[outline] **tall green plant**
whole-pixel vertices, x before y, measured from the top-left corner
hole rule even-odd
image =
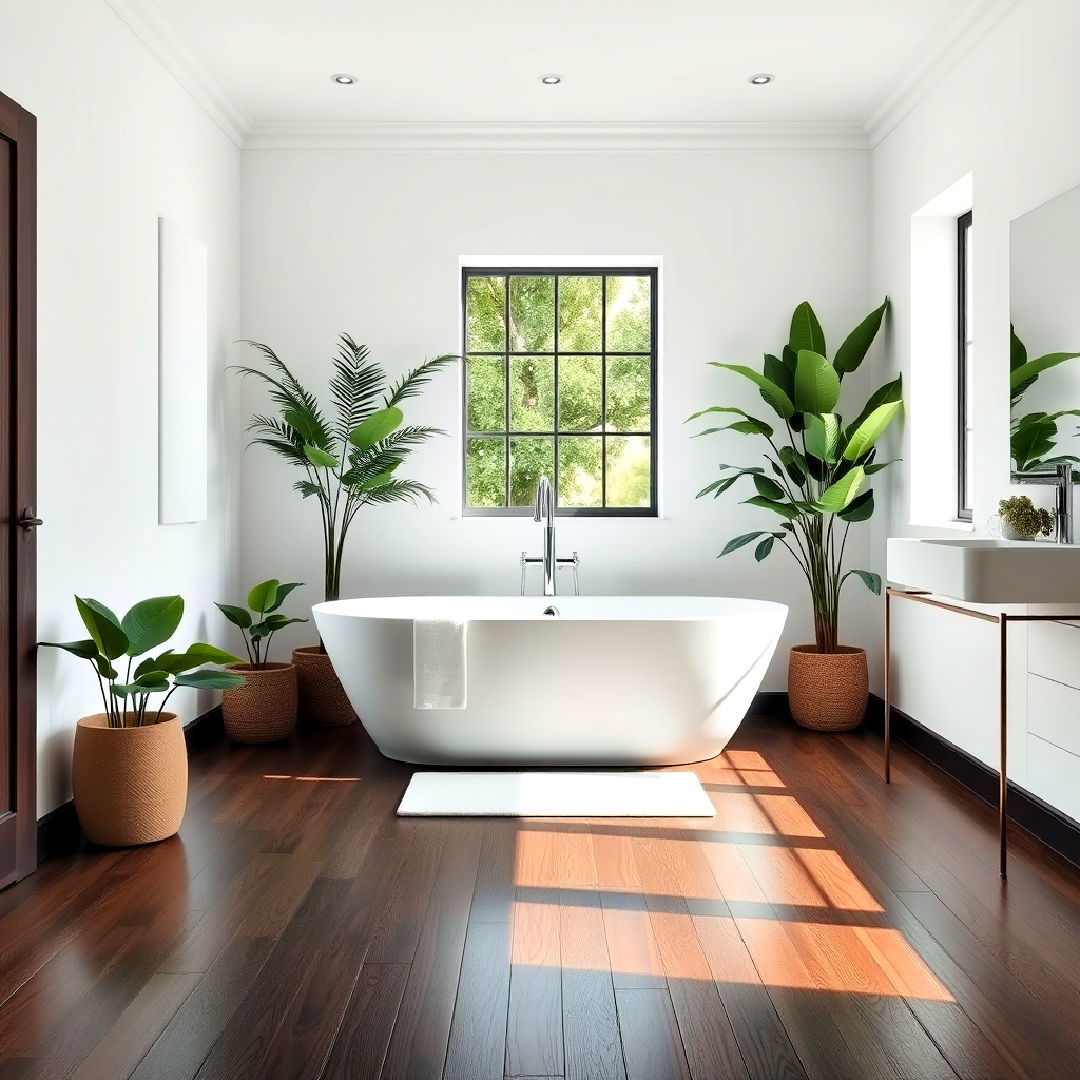
[[[739,364],[713,363],[752,382],[780,421],[780,429],[732,405],[718,405],[695,412],[689,420],[715,413],[738,416],[732,423],[703,430],[699,435],[733,431],[762,438],[766,442],[765,466],[720,465],[723,475],[697,494],[718,497],[744,477],[750,478],[756,493],[743,502],[766,510],[781,519],[778,528],[745,533],[730,540],[721,553],[721,558],[757,540],[754,557],[760,562],[769,557],[778,541],[791,554],[806,577],[812,593],[816,645],[821,652],[836,652],[840,593],[848,577],[855,575],[877,596],[881,591],[880,576],[867,570],[843,570],[849,526],[870,519],[874,510],[873,489],[864,489],[869,478],[893,462],[876,462],[877,443],[902,408],[900,377],[877,390],[847,426],[837,411],[843,378],[861,365],[882,324],[889,303],[888,298],[851,332],[829,362],[824,333],[809,302],[800,303],[792,317],[789,338],[780,355],[766,354],[762,372]]]
[[[413,369],[393,384],[381,366],[369,358],[368,349],[343,332],[333,359],[329,390],[332,415],[328,420],[321,404],[268,345],[247,341],[262,357],[268,370],[240,365],[235,370],[262,381],[278,410],[278,416],[255,414],[249,425],[254,443],[265,446],[304,473],[293,486],[305,499],[314,498],[319,505],[323,532],[326,600],[338,599],[346,537],[357,513],[363,506],[436,498],[426,484],[393,476],[412,450],[434,436],[446,434],[439,428],[417,425],[405,426],[400,403],[418,396],[434,374],[460,358],[450,354],[438,356]]]
[[[1064,352],[1051,353],[1029,360],[1026,348],[1011,325],[1010,330],[1010,451],[1013,469],[1018,472],[1033,471],[1050,465],[1069,464],[1077,474],[1076,466],[1080,464],[1080,456],[1054,452],[1058,445],[1060,420],[1067,416],[1080,416],[1080,408],[1065,409],[1052,413],[1038,411],[1016,416],[1018,406],[1025,392],[1034,385],[1042,373],[1070,360],[1080,357],[1080,352]]]
[[[241,686],[244,681],[242,676],[206,666],[237,662],[239,658],[207,643],[194,643],[180,654],[169,648],[136,664],[135,660],[168,641],[176,631],[184,611],[184,600],[179,596],[161,596],[138,602],[121,618],[95,599],[75,597],[78,612],[90,638],[66,642],[38,642],[41,647],[57,648],[91,662],[96,676],[110,727],[141,726],[160,721],[162,712],[173,692],[180,687],[223,690]],[[156,714],[149,713],[150,697],[164,695]],[[118,666],[124,669],[122,682]]]

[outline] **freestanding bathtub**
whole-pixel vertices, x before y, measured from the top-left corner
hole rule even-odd
[[[786,620],[787,606],[774,602],[710,597],[467,597],[431,596],[352,599],[318,604],[312,609],[318,630],[356,712],[382,754],[416,764],[629,766],[683,764],[710,758],[722,751],[745,715],[762,680]],[[459,710],[413,708],[413,620],[444,619],[467,622],[467,708]],[[559,615],[543,614],[553,604]]]

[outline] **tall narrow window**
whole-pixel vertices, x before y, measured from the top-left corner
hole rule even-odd
[[[462,281],[465,370],[463,472],[464,512],[469,515],[521,515],[530,513],[539,476],[547,474],[555,488],[558,512],[563,515],[656,516],[656,268],[542,269],[465,268]]]
[[[972,212],[968,211],[957,219],[957,492],[957,518],[964,521],[972,521],[973,458],[972,451],[973,418],[972,399],[973,373],[975,350],[973,326],[971,275],[972,267]]]

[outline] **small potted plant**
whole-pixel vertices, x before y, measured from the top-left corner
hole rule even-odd
[[[1051,511],[1034,505],[1028,496],[1015,496],[999,501],[999,509],[1001,533],[1005,539],[1030,541],[1041,537],[1049,537],[1054,529],[1055,517]]]
[[[256,414],[248,424],[255,444],[262,445],[301,472],[292,488],[319,507],[323,538],[324,600],[338,600],[347,536],[357,514],[364,508],[400,502],[435,501],[434,491],[423,483],[396,475],[412,451],[445,431],[430,426],[406,424],[401,404],[420,395],[423,387],[441,370],[460,359],[451,353],[429,359],[393,382],[381,365],[370,358],[368,349],[343,332],[331,365],[328,411],[268,345],[247,341],[259,354],[265,367],[237,366],[235,370],[264,384],[277,415]],[[291,657],[297,669],[300,720],[318,726],[342,726],[354,723],[357,717],[321,643],[295,649]]]
[[[74,741],[72,783],[75,807],[83,830],[92,842],[105,846],[123,847],[152,843],[174,835],[181,825],[187,802],[187,750],[179,716],[164,709],[177,687],[226,690],[242,685],[243,676],[207,666],[229,663],[240,659],[212,645],[196,642],[180,653],[170,649],[146,656],[173,637],[185,609],[181,596],[162,596],[139,601],[121,618],[95,599],[76,597],[76,607],[90,638],[66,642],[39,642],[41,646],[61,649],[91,662],[100,688],[104,712],[79,718]],[[156,710],[151,707],[151,698],[164,695]]]
[[[309,620],[289,617],[278,610],[291,592],[302,584],[298,582],[282,583],[275,578],[254,585],[247,596],[247,608],[221,603],[216,604],[226,618],[242,631],[248,661],[230,664],[230,670],[244,675],[244,685],[224,691],[222,703],[225,730],[232,740],[244,743],[267,743],[287,738],[295,728],[297,716],[297,675],[295,664],[269,662],[270,648],[274,634],[286,626]]]

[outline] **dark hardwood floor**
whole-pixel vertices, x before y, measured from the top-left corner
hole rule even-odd
[[[288,745],[244,748],[217,745],[193,756],[190,808],[179,838],[127,852],[91,850],[49,860],[33,877],[0,894],[0,1078],[283,1078],[523,1078],[900,1080],[1077,1077],[1080,1068],[1080,872],[1017,833],[1008,885],[997,878],[995,813],[900,747],[891,788],[879,781],[880,745],[872,735],[812,735],[776,719],[752,719],[723,757],[694,767],[718,808],[715,820],[595,820],[397,819],[393,811],[411,771],[379,757],[359,729],[299,733]]]

